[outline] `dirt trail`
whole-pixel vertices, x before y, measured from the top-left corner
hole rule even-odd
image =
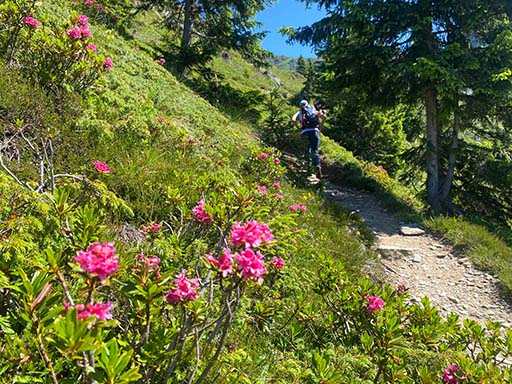
[[[326,198],[338,202],[345,209],[359,216],[376,237],[376,248],[380,255],[381,270],[376,272],[379,277],[393,285],[404,284],[409,290],[411,300],[418,301],[426,295],[437,308],[443,316],[451,312],[459,314],[463,318],[468,318],[480,321],[487,319],[501,322],[505,328],[512,328],[512,308],[500,295],[496,278],[489,274],[477,270],[467,258],[455,254],[453,248],[441,239],[437,239],[414,224],[401,223],[383,207],[371,193],[335,185],[327,182],[323,192]]]

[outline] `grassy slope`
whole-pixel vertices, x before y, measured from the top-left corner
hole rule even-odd
[[[153,23],[157,17],[153,14],[141,18],[136,26],[137,32],[134,39],[126,39],[110,30],[97,25],[93,32],[99,50],[103,50],[114,60],[114,68],[106,77],[97,93],[91,95],[86,109],[76,127],[85,134],[85,143],[90,143],[87,154],[90,159],[100,158],[109,162],[115,171],[107,183],[133,206],[139,220],[159,219],[167,204],[165,195],[173,188],[184,191],[187,203],[192,207],[201,196],[201,188],[193,189],[202,177],[214,175],[220,183],[224,179],[234,180],[240,176],[240,167],[245,157],[263,147],[258,138],[258,127],[241,121],[232,120],[178,80],[164,67],[155,63],[155,59],[160,57],[161,29]],[[285,202],[289,204],[305,200],[309,213],[303,218],[309,231],[299,255],[309,255],[298,260],[307,264],[325,247],[339,260],[351,260],[347,263],[356,270],[362,259],[368,256],[361,248],[360,240],[352,235],[347,228],[347,218],[334,207],[325,204],[315,191],[296,188],[285,182]],[[273,85],[269,79],[234,55],[234,59],[255,79],[255,83],[269,88]],[[194,149],[195,157],[188,162],[182,155],[182,138],[194,138],[198,143]],[[156,116],[163,116],[165,121],[162,125],[156,121]],[[298,83],[290,83],[290,92],[295,91]],[[285,72],[282,76],[294,76]]]
[[[160,220],[165,215],[171,190],[177,190],[190,208],[196,203],[204,190],[200,180],[205,177],[215,177],[218,183],[224,182],[231,187],[235,186],[240,175],[243,158],[263,149],[258,139],[258,126],[230,119],[176,79],[167,69],[155,63],[155,59],[162,56],[154,44],[158,39],[149,28],[140,32],[141,40],[130,40],[100,26],[93,27],[93,33],[99,49],[114,59],[114,68],[104,79],[95,92],[91,92],[84,107],[82,117],[76,121],[76,131],[82,135],[82,149],[71,154],[69,167],[89,164],[90,160],[97,158],[108,161],[114,172],[106,179],[109,186],[134,207],[137,221]],[[325,203],[315,190],[298,188],[287,182],[284,189],[286,204],[305,200],[308,212],[299,220],[305,233],[298,242],[296,252],[289,255],[289,272],[283,284],[293,286],[281,300],[285,302],[296,301],[298,293],[306,297],[312,292],[310,275],[322,270],[321,256],[342,261],[355,272],[363,258],[371,256],[361,244],[361,240],[349,230],[351,224],[341,210]],[[253,362],[252,371],[247,372],[248,378],[264,377],[267,369],[277,369],[271,365],[280,358],[277,351],[261,349],[260,362]],[[357,168],[362,166],[341,148],[329,141],[325,141],[325,154],[334,166],[341,166],[349,160]],[[251,71],[250,67],[241,62],[240,67],[256,78],[255,84],[271,87],[270,81]],[[235,333],[231,340],[240,343],[260,345],[265,341],[258,334],[247,340],[239,339]],[[193,156],[185,156],[185,138],[192,138],[198,142],[193,151]],[[249,313],[245,318],[239,318],[237,326],[241,328],[253,318]],[[156,116],[164,116],[165,123],[157,123]],[[251,361],[243,359],[240,364],[250,365]],[[237,79],[242,87],[244,77]],[[282,356],[282,362],[287,362],[287,356]],[[300,281],[300,289],[296,288]]]

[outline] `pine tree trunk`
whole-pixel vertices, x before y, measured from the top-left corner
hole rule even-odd
[[[458,145],[459,140],[458,137],[460,126],[460,117],[457,109],[454,113],[454,119],[452,135],[452,139],[449,151],[448,158],[448,162],[447,166],[446,175],[443,181],[441,188],[441,193],[440,197],[442,204],[450,213],[454,213],[455,209],[451,200],[451,196],[450,194],[453,183],[455,168],[456,161],[457,157]]]
[[[184,22],[180,48],[180,55],[181,61],[180,66],[178,70],[181,74],[185,74],[187,66],[187,59],[191,44],[192,39],[193,27],[193,15],[195,4],[195,0],[186,0],[184,8],[185,13],[184,16]]]
[[[437,95],[435,90],[431,89],[426,91],[424,95],[424,100],[426,111],[427,124],[426,125],[426,138],[427,142],[426,155],[427,183],[427,199],[433,211],[434,215],[439,215],[441,212],[441,208],[439,174],[438,143],[438,130]]]

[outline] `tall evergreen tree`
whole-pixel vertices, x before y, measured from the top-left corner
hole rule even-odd
[[[259,46],[261,39],[265,36],[265,32],[253,32],[259,23],[254,20],[255,15],[276,0],[251,0],[247,1],[237,0],[143,0],[142,7],[155,7],[161,10],[165,17],[168,27],[179,32],[180,36],[178,71],[183,72],[189,67],[198,64],[204,64],[215,55],[226,49],[233,49],[238,51],[251,61],[263,62],[264,52]]]
[[[511,24],[512,6],[509,0],[438,0],[356,1],[312,0],[327,9],[327,17],[309,27],[286,30],[291,40],[313,44],[324,61],[326,84],[334,93],[345,87],[357,88],[364,97],[377,105],[393,106],[400,102],[413,104],[420,100],[424,104],[426,125],[424,149],[427,199],[435,214],[439,214],[443,209],[453,209],[451,194],[457,159],[460,130],[470,126],[469,121],[485,118],[499,103],[509,103],[512,72],[512,39]]]
[[[297,72],[303,75],[305,75],[306,71],[306,65],[307,65],[306,61],[302,55],[300,55],[297,60],[297,66],[296,68]]]

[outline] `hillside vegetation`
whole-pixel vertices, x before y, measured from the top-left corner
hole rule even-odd
[[[0,223],[0,383],[432,383],[509,383],[511,370],[501,363],[512,353],[512,333],[493,323],[482,325],[453,316],[443,320],[426,298],[419,304],[408,304],[406,286],[381,286],[364,275],[374,255],[364,228],[347,213],[322,199],[317,186],[308,186],[297,164],[300,142],[288,119],[294,108],[288,101],[301,91],[303,75],[274,68],[264,69],[251,65],[231,50],[184,75],[174,72],[171,50],[166,51],[166,38],[159,13],[141,10],[133,21],[128,2],[114,1],[99,8],[99,3],[60,0],[52,2],[3,1],[0,7],[0,123]],[[359,185],[373,188],[418,218],[422,204],[378,167],[358,159],[327,137],[323,143],[325,163]]]

